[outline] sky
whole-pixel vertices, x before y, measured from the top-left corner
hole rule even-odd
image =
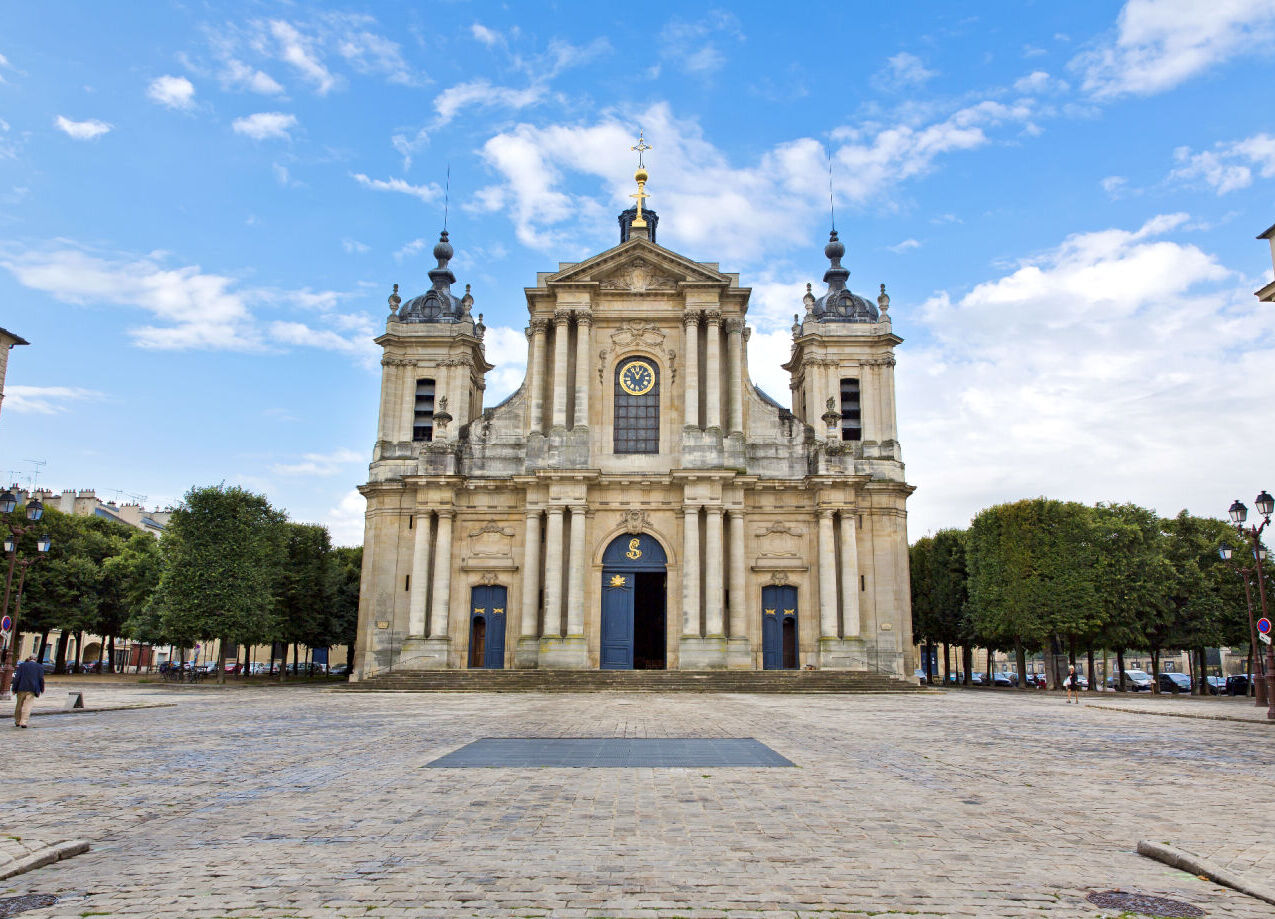
[[[1231,501],[1274,487],[1275,311],[1252,295],[1272,278],[1270,247],[1255,237],[1275,222],[1275,55],[1275,0],[1130,0],[1126,3],[742,3],[249,3],[7,4],[0,32],[0,325],[32,342],[11,352],[0,426],[0,474],[9,481],[164,507],[195,485],[234,483],[262,493],[297,520],[327,523],[339,545],[362,541],[362,497],[377,422],[379,347],[392,283],[408,298],[424,291],[445,209],[460,284],[469,283],[488,328],[488,405],[517,388],[525,372],[525,288],[542,272],[616,244],[616,214],[630,203],[636,134],[643,129],[661,245],[738,274],[752,292],[750,366],[756,383],[787,402],[788,330],[808,281],[820,290],[830,213],[829,176],[852,289],[871,298],[885,282],[897,335],[898,428],[911,484],[909,537],[967,523],[985,505],[1041,495],[1077,501],[1133,501],[1159,510],[1222,516]]]

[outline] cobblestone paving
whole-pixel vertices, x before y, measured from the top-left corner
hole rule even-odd
[[[12,835],[0,835],[0,874],[4,873],[17,862],[45,849],[55,841]]]
[[[1094,917],[1103,913],[1082,899],[1088,891],[1118,888],[1186,900],[1219,917],[1268,917],[1271,906],[1133,854],[1139,837],[1170,843],[1210,856],[1211,845],[1243,841],[1248,866],[1269,866],[1273,850],[1263,826],[1275,812],[1275,732],[1253,725],[1089,710],[1051,698],[965,693],[913,696],[354,694],[262,689],[254,691],[170,693],[180,706],[33,721],[29,732],[6,731],[1,784],[9,833],[94,840],[91,853],[5,882],[10,893],[59,893],[60,905],[23,916],[340,917],[481,916],[821,917],[892,913],[923,916]],[[424,763],[484,736],[754,737],[797,764],[788,769],[425,769]]]

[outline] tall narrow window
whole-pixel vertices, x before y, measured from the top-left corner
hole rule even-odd
[[[658,371],[653,361],[645,358],[630,358],[617,367],[615,385],[614,452],[618,454],[659,453],[659,394]]]
[[[858,378],[842,378],[840,382],[841,414],[841,440],[846,441],[858,441],[862,439],[862,431],[860,393],[860,386]]]
[[[431,379],[418,379],[416,385],[413,431],[413,441],[432,441],[435,401],[435,381]]]

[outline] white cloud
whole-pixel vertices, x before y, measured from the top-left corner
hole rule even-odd
[[[489,326],[484,337],[485,354],[488,361],[495,365],[495,370],[489,372],[486,379],[487,389],[486,403],[493,406],[514,392],[522,384],[525,377],[528,342],[522,330],[509,327]]]
[[[705,139],[697,120],[676,118],[666,103],[657,103],[642,111],[606,112],[594,124],[520,125],[490,138],[482,148],[483,159],[504,181],[478,190],[470,208],[509,213],[521,243],[546,251],[589,251],[601,233],[610,234],[617,208],[630,205],[632,125],[641,124],[654,147],[647,160],[652,166],[651,207],[678,215],[659,230],[662,237],[692,253],[742,260],[806,241],[811,217],[827,211],[827,149],[821,141],[803,136],[774,146],[749,165],[737,165]],[[947,153],[980,147],[991,142],[987,130],[1003,124],[1027,122],[1033,109],[1027,100],[1010,105],[989,101],[965,107],[932,124],[867,125],[834,131],[832,152],[839,201],[859,206],[881,199],[892,186],[930,171],[936,159]],[[573,174],[594,177],[603,182],[601,197],[567,190],[580,184]]]
[[[60,386],[33,386],[12,384],[5,388],[3,406],[5,411],[36,414],[57,414],[66,412],[71,408],[68,403],[100,400],[105,396],[100,392],[84,388]]]
[[[153,80],[148,86],[147,95],[152,101],[170,108],[188,110],[194,106],[195,87],[188,78],[169,75],[164,75]]]
[[[958,297],[940,291],[920,308],[928,345],[899,349],[899,418],[911,479],[925,489],[910,504],[913,537],[937,526],[961,525],[987,504],[1041,494],[1076,500],[1133,500],[1171,514],[1186,505],[1198,513],[1220,514],[1241,484],[1259,480],[1264,459],[1275,447],[1275,434],[1252,425],[1253,414],[1275,399],[1275,378],[1270,373],[1275,315],[1254,305],[1247,283],[1197,246],[1162,238],[1188,221],[1183,213],[1154,218],[1135,231],[1111,229],[1073,235],[1054,248]],[[1199,444],[1226,461],[1202,476]]]
[[[1097,98],[1111,98],[1126,94],[1147,95],[1170,89],[1233,56],[1262,53],[1275,33],[1275,0],[1216,0],[1207,4],[1194,0],[1128,0],[1118,16],[1115,33],[1073,58],[1070,66],[1083,76],[1083,89]]]
[[[411,168],[413,155],[428,144],[430,134],[426,128],[422,127],[416,131],[414,136],[410,137],[404,133],[394,134],[391,139],[391,145],[403,158],[403,168],[406,172]]]
[[[233,57],[227,57],[224,61],[223,67],[219,75],[223,88],[244,90],[264,95],[278,95],[284,92],[283,86],[262,70],[252,67]]]
[[[53,122],[57,128],[76,140],[91,140],[107,133],[114,127],[110,124],[96,119],[91,119],[80,122],[73,121],[59,114]]]
[[[434,107],[437,113],[436,128],[448,124],[463,109],[475,106],[482,107],[500,107],[518,110],[542,101],[547,92],[547,85],[536,84],[523,88],[496,86],[485,79],[477,79],[450,87],[439,94],[434,101]]]
[[[412,196],[427,204],[439,200],[443,195],[443,191],[436,183],[430,183],[426,185],[413,185],[400,178],[392,178],[387,180],[373,179],[362,173],[352,173],[351,177],[362,186],[371,190],[396,192]]]
[[[738,20],[733,14],[720,10],[713,10],[700,19],[692,22],[676,17],[669,20],[661,30],[658,37],[661,58],[670,65],[688,74],[699,76],[707,76],[720,69],[726,63],[726,56],[717,45],[722,38],[743,41],[744,37]]]
[[[348,254],[363,254],[369,252],[371,247],[350,237],[346,237],[341,240],[342,249]]]
[[[340,351],[366,362],[371,351],[372,321],[368,316],[340,314],[335,311],[345,295],[333,291],[291,290],[240,287],[236,278],[204,272],[198,265],[170,266],[165,253],[157,252],[141,256],[90,251],[61,241],[54,248],[7,252],[0,256],[0,263],[25,287],[46,293],[59,302],[88,306],[118,306],[149,313],[153,322],[128,330],[135,346],[159,350],[220,350],[262,352],[281,344]],[[280,320],[262,327],[254,312],[270,309],[304,312],[311,325]],[[318,322],[330,328],[315,327]]]
[[[1030,94],[1061,93],[1069,90],[1069,85],[1066,81],[1052,77],[1048,72],[1038,70],[1018,79],[1013,85],[1014,90],[1019,93]]]
[[[366,464],[370,459],[365,452],[348,449],[339,449],[326,453],[305,453],[297,462],[273,464],[271,468],[275,474],[290,476],[331,476],[343,471],[353,464]]]
[[[429,245],[429,240],[423,237],[418,237],[406,243],[394,252],[393,256],[397,261],[401,261],[405,258],[417,255]]]
[[[326,522],[334,545],[339,546],[357,546],[363,544],[366,501],[356,489],[351,489],[342,496],[339,504],[329,510]]]
[[[471,27],[471,33],[476,40],[490,48],[505,45],[505,38],[498,32],[479,23],[475,22]]]
[[[920,248],[922,244],[917,240],[913,238],[908,238],[895,245],[885,247],[890,251],[899,254],[915,249]]]
[[[1174,152],[1174,158],[1179,164],[1169,175],[1169,180],[1193,184],[1204,184],[1212,188],[1220,195],[1250,186],[1255,168],[1263,179],[1275,177],[1275,136],[1263,133],[1240,141],[1215,144],[1213,150],[1195,153],[1188,147],[1179,147]]]
[[[1114,200],[1121,198],[1125,193],[1128,183],[1127,177],[1119,176],[1110,176],[1103,178],[1100,182],[1100,186],[1107,195]]]
[[[291,140],[290,131],[299,124],[295,115],[277,112],[262,112],[235,119],[231,127],[235,132],[257,140],[276,138]]]
[[[881,91],[897,91],[917,88],[936,75],[936,71],[927,69],[920,58],[907,52],[901,52],[887,59],[886,67],[873,74],[871,81],[873,86]]]
[[[290,65],[305,79],[312,83],[319,94],[324,95],[337,85],[337,79],[327,68],[315,46],[315,42],[311,37],[304,34],[292,24],[281,20],[272,20],[269,24],[269,31],[277,43],[277,54],[279,59]]]
[[[414,71],[403,57],[401,47],[395,42],[371,30],[376,21],[372,17],[358,14],[334,14],[327,14],[325,21],[333,34],[332,40],[339,55],[358,73],[366,75],[382,75],[391,83],[406,86],[417,86],[425,83],[425,78]]]

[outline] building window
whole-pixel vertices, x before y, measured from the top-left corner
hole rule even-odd
[[[858,378],[843,378],[840,382],[841,414],[841,440],[846,441],[858,441],[862,439],[861,407],[860,400],[860,386]]]
[[[616,368],[615,387],[614,452],[618,454],[659,453],[659,393],[658,370],[654,362],[646,358],[631,358],[623,362]]]
[[[435,381],[431,379],[418,379],[416,385],[413,431],[413,441],[432,441],[435,400]]]

